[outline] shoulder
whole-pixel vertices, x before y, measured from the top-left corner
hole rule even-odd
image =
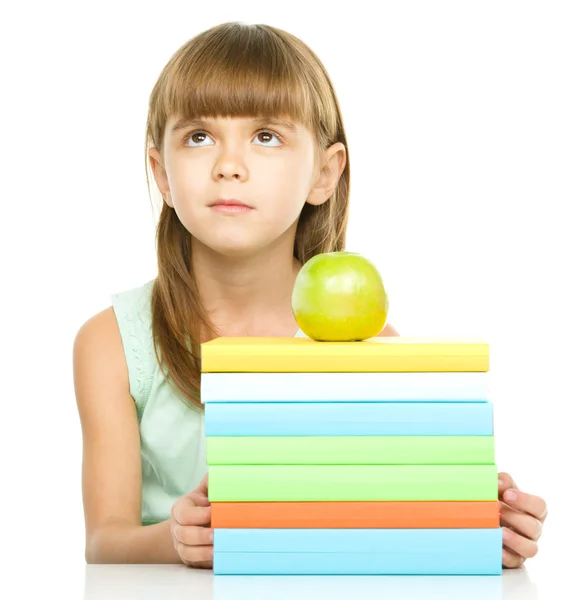
[[[391,324],[387,323],[382,330],[376,337],[378,337],[399,336],[399,334],[396,330]]]
[[[120,348],[121,340],[117,323],[114,312],[113,307],[110,306],[87,319],[78,329],[74,342],[74,349],[82,350],[87,346],[94,350],[101,349],[101,345],[105,347],[114,345]]]
[[[155,361],[152,337],[151,293],[154,279],[136,287],[111,294],[112,305],[91,317],[81,325],[75,339],[73,352],[75,369],[80,374],[91,368],[97,369],[126,389],[137,405],[140,417],[146,401],[155,371]]]
[[[73,350],[73,365],[76,381],[86,379],[88,373],[95,371],[101,373],[106,373],[113,378],[116,383],[121,384],[128,390],[129,382],[127,367],[123,351],[121,337],[112,306],[108,307],[85,321],[79,328],[74,339]]]

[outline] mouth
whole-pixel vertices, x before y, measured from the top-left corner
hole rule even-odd
[[[235,206],[247,208],[253,208],[242,201],[237,199],[224,199],[220,198],[216,200],[216,201],[209,205],[210,207],[223,206]]]
[[[254,209],[250,206],[239,200],[235,199],[218,199],[213,203],[208,206],[217,212],[228,214],[240,214],[248,212]]]
[[[224,205],[218,204],[211,207],[214,211],[227,214],[240,214],[250,212],[253,210],[252,208],[247,206],[241,205]]]

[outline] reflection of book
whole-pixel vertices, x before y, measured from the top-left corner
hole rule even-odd
[[[318,342],[308,338],[240,337],[219,337],[201,345],[201,368],[203,372],[415,372],[450,372],[463,371],[487,372],[489,364],[489,346],[481,340],[469,338],[464,339],[435,337],[416,338],[406,337],[378,337],[359,342]]]
[[[427,575],[376,577],[352,575],[344,576],[313,575],[309,577],[302,575],[276,575],[269,577],[260,577],[244,575],[227,575],[212,578],[213,592],[213,600],[314,600],[322,598],[329,600],[345,600],[353,598],[359,600],[505,600],[522,600],[536,600],[537,594],[524,568],[510,571],[511,576],[505,585],[502,577],[486,577],[467,575],[459,577],[451,577],[443,575]],[[511,596],[510,592],[520,588],[520,595]],[[507,591],[503,597],[503,584]],[[515,576],[518,586],[513,586]]]
[[[499,506],[497,501],[468,502],[395,502],[386,501],[382,502],[244,502],[240,503],[224,502],[211,502],[211,527],[216,528],[393,528],[488,528],[499,527]]]
[[[498,501],[498,472],[494,465],[253,465],[213,465],[209,467],[209,498],[211,502],[239,501],[387,501],[464,501]]]

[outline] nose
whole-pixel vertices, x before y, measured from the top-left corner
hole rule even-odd
[[[230,152],[226,150],[216,163],[215,167],[214,176],[215,180],[224,179],[232,179],[237,178],[241,180],[245,180],[247,176],[247,169],[242,158],[237,151]]]

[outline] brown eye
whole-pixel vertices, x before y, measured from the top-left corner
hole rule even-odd
[[[261,141],[264,146],[271,147],[277,147],[282,145],[282,139],[280,135],[272,131],[266,130],[256,133],[255,139]],[[202,147],[204,139],[209,137],[209,135],[202,131],[195,131],[188,134],[184,140],[185,145],[191,142],[190,147]],[[279,143],[269,145],[272,140],[274,140]]]
[[[202,132],[198,132],[193,134],[192,134],[189,139],[196,143],[199,143],[204,140],[199,138],[208,137],[206,136],[208,135]]]
[[[263,145],[266,145],[267,142],[272,140],[267,140],[267,135],[271,138],[273,138],[279,142],[278,146],[279,145],[281,145],[281,136],[271,131],[265,130],[261,132],[260,132],[256,135],[256,139],[258,139],[264,142]],[[272,144],[272,145],[267,147],[275,147],[277,146]],[[265,139],[261,138],[265,137]]]
[[[189,133],[184,140],[185,145],[191,141],[192,143],[189,147],[201,147],[204,138],[210,137],[205,132],[199,131]],[[193,145],[195,144],[200,144],[197,146]]]

